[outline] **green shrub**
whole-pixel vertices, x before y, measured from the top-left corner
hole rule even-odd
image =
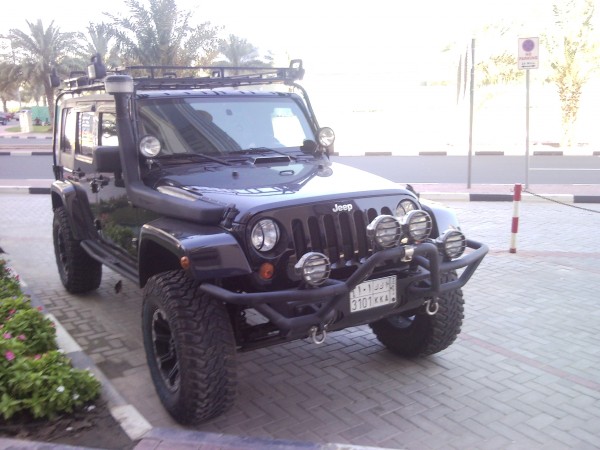
[[[22,295],[17,277],[6,267],[5,261],[0,261],[0,416],[9,419],[19,413],[28,414],[36,418],[51,418],[58,414],[72,412],[77,408],[97,398],[100,392],[100,384],[90,372],[73,368],[68,358],[57,349],[55,328],[53,323],[40,310],[33,307],[28,299]]]
[[[0,259],[0,299],[21,295],[21,291],[18,276],[14,275],[11,270],[7,266],[5,260]]]

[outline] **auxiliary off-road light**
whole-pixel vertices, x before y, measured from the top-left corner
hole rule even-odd
[[[262,219],[254,225],[251,234],[251,242],[255,249],[261,252],[266,252],[271,250],[275,247],[279,240],[280,232],[278,225],[271,219]]]
[[[141,154],[146,157],[154,157],[158,155],[161,150],[161,144],[158,138],[151,135],[146,135],[140,140],[139,147]]]
[[[367,236],[380,248],[390,248],[398,245],[402,237],[402,229],[401,224],[397,218],[389,215],[378,215],[367,227]]]
[[[297,274],[301,276],[306,283],[312,286],[318,286],[324,283],[329,277],[331,269],[331,265],[327,256],[318,252],[310,252],[303,255],[294,267]]]
[[[423,210],[414,210],[409,212],[402,218],[403,232],[412,240],[416,242],[424,241],[430,235],[432,228],[432,220],[429,214]]]
[[[416,203],[410,200],[406,199],[405,199],[401,201],[400,201],[397,206],[396,208],[396,212],[395,216],[400,218],[405,216],[408,212],[418,209]]]
[[[466,238],[461,231],[454,229],[447,229],[441,236],[436,239],[436,243],[446,257],[452,259],[460,257],[464,252],[466,248]]]
[[[334,130],[328,127],[324,127],[319,129],[318,134],[318,139],[320,144],[325,147],[329,147],[334,143],[335,139],[335,135]]]

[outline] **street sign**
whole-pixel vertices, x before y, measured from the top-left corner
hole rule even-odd
[[[518,69],[539,69],[539,37],[532,37],[530,38],[518,38]]]

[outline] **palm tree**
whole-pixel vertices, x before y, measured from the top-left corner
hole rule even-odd
[[[50,83],[49,76],[53,67],[67,61],[72,54],[77,52],[76,33],[63,33],[52,21],[46,29],[40,19],[36,23],[26,22],[29,28],[28,33],[17,29],[10,29],[10,36],[23,72],[23,77],[31,83],[42,85],[44,89],[44,93],[49,109],[51,120],[54,115],[54,90]]]
[[[580,2],[571,1],[563,3],[554,2],[553,6],[553,12],[555,19],[555,26],[551,33],[543,36],[549,51],[550,64],[552,72],[548,80],[555,84],[560,101],[563,135],[561,145],[571,146],[573,144],[575,125],[578,118],[582,92],[585,85],[589,80],[593,73],[597,71],[600,64],[598,53],[598,44],[592,36],[595,5],[594,0],[584,0]]]
[[[227,40],[222,40],[219,47],[219,51],[227,60],[217,62],[222,65],[229,65],[235,67],[250,67],[252,66],[257,67],[270,66],[261,60],[260,61],[258,49],[255,47],[245,39],[230,34]]]
[[[102,56],[105,63],[108,66],[116,67],[122,64],[121,58],[118,55],[117,51],[115,34],[113,28],[110,24],[102,23],[97,24],[89,23],[87,27],[87,34],[83,33],[79,35],[80,40],[86,43],[84,50],[85,55],[94,55],[98,54]]]
[[[7,113],[7,102],[10,100],[14,100],[18,98],[18,92],[21,76],[20,68],[15,64],[7,62],[0,62],[0,100],[2,104],[3,111]]]
[[[130,11],[127,17],[116,16],[106,13],[112,21],[112,27],[116,40],[116,44],[127,64],[158,65],[166,66],[173,65],[208,65],[218,53],[218,47],[217,28],[211,26],[209,22],[193,27],[190,23],[192,13],[188,11],[179,11],[176,4],[173,0],[148,0],[148,7],[136,0],[124,0]]]

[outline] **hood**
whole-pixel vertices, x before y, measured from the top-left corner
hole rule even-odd
[[[208,166],[192,164],[164,167],[151,180],[152,188],[165,192],[177,190],[193,197],[198,196],[208,201],[225,205],[233,206],[242,213],[251,213],[255,211],[265,211],[306,202],[311,203],[328,200],[354,199],[364,197],[405,194],[412,195],[409,191],[399,188],[396,183],[376,175],[348,166],[323,160],[312,160],[307,162],[291,162],[283,164],[268,164],[221,166],[212,165]]]

